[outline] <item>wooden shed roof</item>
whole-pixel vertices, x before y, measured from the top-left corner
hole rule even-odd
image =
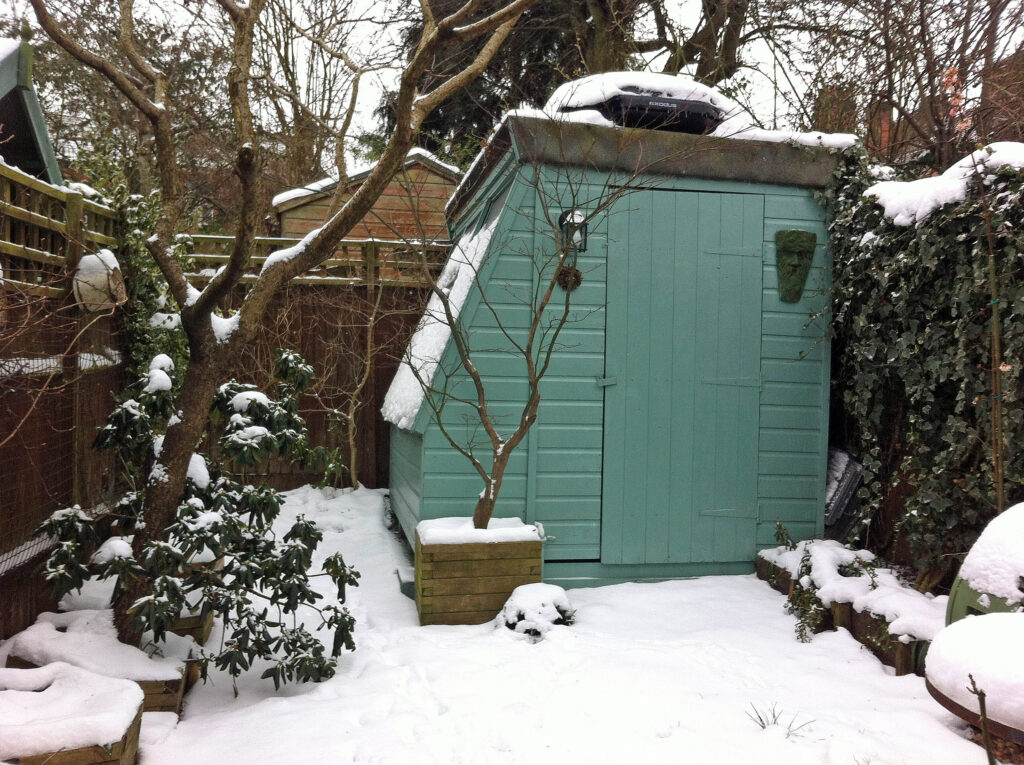
[[[837,150],[779,142],[715,137],[654,130],[613,127],[524,116],[509,116],[500,125],[476,159],[450,201],[447,210],[450,220],[454,220],[497,165],[501,157],[511,150],[521,164],[584,167],[597,170],[635,175],[656,175],[786,185],[809,188],[824,188],[830,183],[838,163]]]
[[[338,178],[327,177],[303,186],[280,193],[273,198],[272,205],[276,212],[280,213],[325,197],[333,193],[338,185]],[[462,178],[462,172],[456,167],[442,161],[430,152],[415,146],[407,155],[403,167],[407,169],[417,164],[421,165],[457,184]],[[375,165],[371,165],[360,169],[348,176],[348,186],[358,185],[371,173]]]

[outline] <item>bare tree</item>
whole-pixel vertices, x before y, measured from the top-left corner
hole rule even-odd
[[[240,284],[253,251],[254,239],[262,224],[262,169],[265,151],[257,132],[252,101],[254,41],[259,20],[268,5],[266,0],[238,3],[233,0],[219,0],[214,4],[231,40],[227,93],[234,130],[235,169],[240,203],[235,244],[228,262],[201,292],[187,282],[182,264],[171,254],[185,211],[180,154],[175,139],[175,125],[182,117],[170,96],[169,75],[145,56],[136,36],[135,0],[120,0],[116,21],[123,65],[88,48],[67,32],[64,16],[54,12],[55,0],[30,0],[37,19],[47,34],[72,57],[101,74],[148,122],[152,130],[163,210],[148,244],[150,254],[159,267],[179,308],[189,350],[189,365],[173,405],[179,414],[167,431],[158,464],[147,486],[144,510],[145,528],[136,534],[133,545],[137,555],[171,523],[183,492],[190,458],[202,438],[211,402],[228,364],[252,340],[275,293],[291,279],[330,257],[337,242],[366,214],[401,165],[424,119],[441,101],[473,80],[485,67],[523,13],[536,0],[513,0],[484,13],[478,0],[469,0],[451,13],[436,16],[430,4],[422,3],[423,34],[399,77],[396,124],[380,160],[364,182],[323,226],[310,233],[296,246],[270,257],[245,295],[237,312],[224,317],[225,302]],[[445,46],[476,39],[484,41],[478,55],[467,65],[426,92],[418,87],[425,70]],[[138,635],[128,607],[146,594],[146,581],[136,580],[117,598],[115,621],[121,637],[130,640]],[[206,12],[208,5],[195,10],[186,4],[182,10],[187,14]],[[74,3],[64,9],[74,13]]]
[[[1024,22],[1024,4],[1016,0],[831,0],[821,3],[802,3],[791,0],[766,0],[753,6],[749,34],[763,34],[773,58],[776,89],[789,104],[789,118],[798,125],[865,133],[869,148],[885,162],[904,161],[921,154],[927,167],[940,172],[992,134],[993,113],[1006,101],[1000,93],[1000,79],[994,75],[999,63],[1016,52]],[[834,124],[837,110],[845,113],[845,124]]]
[[[537,190],[536,213],[511,209],[532,220],[538,242],[514,251],[530,261],[534,275],[531,287],[486,282],[481,278],[492,253],[514,246],[501,240],[496,230],[511,189],[490,203],[483,223],[466,231],[440,275],[431,280],[431,297],[421,324],[408,349],[399,375],[414,379],[423,392],[423,400],[448,443],[468,460],[484,484],[472,516],[475,528],[486,528],[492,516],[512,454],[538,420],[545,378],[555,353],[566,348],[559,338],[565,328],[604,308],[573,304],[573,291],[589,277],[580,267],[580,249],[585,237],[629,191],[634,174],[622,173],[596,176],[582,167],[560,167],[556,180],[545,176],[541,167],[524,166],[519,169],[519,181]],[[519,362],[526,393],[516,415],[499,415],[480,361],[496,355]],[[481,301],[478,308],[500,335],[499,347],[479,345],[462,310],[470,290]],[[451,364],[416,339],[433,333],[432,326],[446,326],[455,353]],[[526,308],[526,326],[507,322],[501,302],[510,299],[515,306]],[[448,410],[453,404],[471,411],[464,424]],[[396,385],[408,384],[396,377]]]

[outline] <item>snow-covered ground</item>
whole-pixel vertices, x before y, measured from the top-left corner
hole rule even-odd
[[[164,714],[145,721],[142,750],[143,765],[193,763],[473,763],[787,763],[966,765],[986,762],[983,750],[964,739],[959,722],[930,699],[920,677],[895,677],[844,631],[820,634],[809,644],[798,643],[782,597],[752,576],[713,577],[656,584],[631,584],[569,591],[577,623],[553,628],[539,644],[502,627],[418,627],[414,603],[399,593],[394,568],[408,563],[395,536],[383,527],[381,494],[367,490],[344,494],[305,488],[291,492],[282,524],[301,511],[325,528],[320,558],[339,550],[362,572],[361,586],[350,591],[349,604],[357,619],[357,652],[344,656],[335,679],[319,685],[287,686],[278,693],[255,673],[240,681],[236,699],[226,675],[194,688],[175,728]],[[778,722],[761,728],[757,717]]]

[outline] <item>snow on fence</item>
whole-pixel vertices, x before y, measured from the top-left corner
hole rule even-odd
[[[0,162],[0,259],[3,293],[19,293],[48,298],[62,298],[69,288],[68,277],[84,253],[115,246],[114,229],[116,217],[112,210],[85,198],[78,191],[49,184]]]

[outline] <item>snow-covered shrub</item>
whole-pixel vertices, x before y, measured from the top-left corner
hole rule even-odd
[[[323,536],[314,523],[300,517],[280,539],[271,528],[282,507],[282,497],[271,488],[244,485],[202,455],[193,454],[176,519],[163,536],[142,548],[94,559],[102,578],[116,577],[120,589],[141,576],[148,581],[150,594],[126,605],[141,630],[149,630],[159,641],[186,607],[223,619],[225,640],[216,649],[204,651],[200,665],[204,676],[210,663],[236,677],[258,658],[273,663],[263,674],[277,685],[289,681],[319,681],[332,677],[341,648],[353,649],[353,619],[344,606],[346,585],[357,585],[358,573],[346,565],[339,553],[326,558],[321,573],[311,573],[313,553]],[[276,398],[232,381],[221,388],[210,412],[221,456],[253,467],[268,456],[301,456],[307,448],[304,423],[297,413],[297,397],[313,373],[297,354],[283,351],[279,356]],[[158,470],[164,432],[175,416],[168,410],[175,367],[168,356],[156,357],[148,373],[131,386],[97,438],[98,448],[116,448],[126,463],[144,466],[143,475]],[[56,597],[80,589],[89,572],[82,563],[89,542],[95,539],[91,518],[76,507],[56,512],[40,529],[60,541],[43,568]],[[125,494],[114,508],[115,521],[126,533],[145,521],[142,513],[145,487]],[[322,596],[310,587],[310,576],[329,576],[338,588],[337,604],[317,606]],[[326,628],[335,632],[331,655],[298,618],[298,610],[315,615],[317,629]],[[225,559],[223,569],[206,568],[189,565],[198,560]]]
[[[902,184],[887,182],[893,172],[868,166],[862,152],[850,151],[831,200],[830,242],[835,261],[834,295],[835,365],[833,369],[834,399],[842,399],[849,448],[865,466],[860,544],[885,543],[892,529],[883,529],[865,543],[865,534],[880,525],[879,511],[891,495],[906,508],[898,525],[919,569],[918,586],[927,590],[950,575],[959,555],[968,550],[996,508],[992,419],[995,408],[1001,408],[1006,506],[1024,498],[1024,451],[1010,446],[1024,440],[1024,408],[1020,404],[1021,369],[1024,362],[1024,279],[1024,144],[996,144],[960,161],[944,175]],[[993,358],[992,326],[999,326],[1002,356]],[[1002,375],[1002,391],[993,390],[993,381]]]
[[[570,625],[574,622],[575,612],[564,589],[556,585],[540,583],[517,586],[510,596],[498,618],[507,628],[539,640],[555,625]]]

